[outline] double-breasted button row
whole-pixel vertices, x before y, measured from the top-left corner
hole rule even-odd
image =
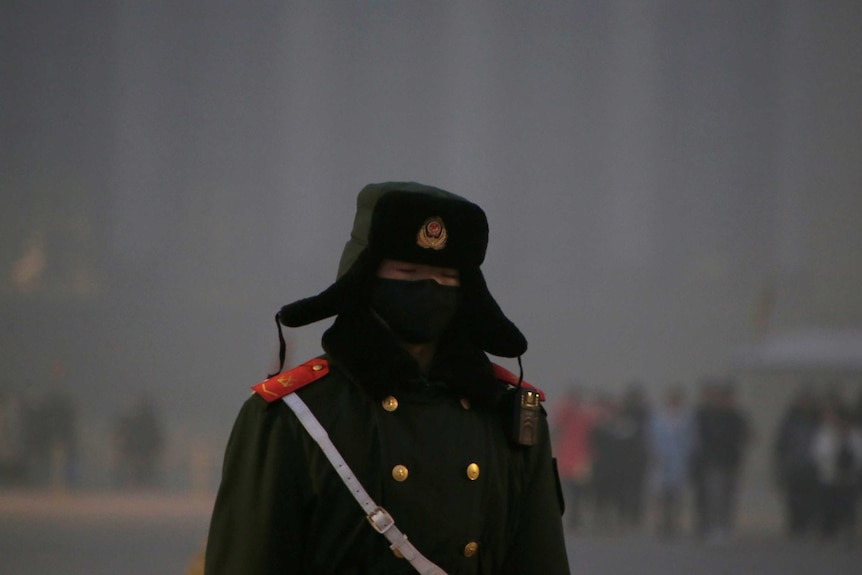
[[[398,409],[399,405],[398,399],[395,397],[390,395],[383,399],[381,402],[383,409],[388,412],[392,412]],[[471,401],[467,398],[461,398],[460,403],[463,409],[467,410],[471,409]]]
[[[392,476],[395,481],[402,482],[408,479],[409,473],[409,469],[400,463],[392,468]],[[471,463],[467,467],[465,471],[467,478],[472,481],[478,479],[480,473],[480,469],[479,465],[475,463]]]

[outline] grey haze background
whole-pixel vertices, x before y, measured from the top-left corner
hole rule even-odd
[[[613,389],[638,379],[652,387],[732,370],[737,350],[763,331],[862,324],[862,33],[862,3],[851,1],[755,1],[406,2],[6,1],[0,5],[0,268],[0,377],[5,388],[73,391],[89,439],[90,481],[99,482],[100,439],[122,403],[140,389],[156,393],[173,430],[178,457],[201,445],[220,453],[235,413],[253,385],[274,367],[277,345],[273,314],[282,304],[316,293],[330,284],[352,222],[355,194],[368,181],[418,180],[463,194],[483,206],[491,223],[491,244],[484,268],[494,295],[531,341],[524,363],[526,378],[553,394],[572,381]],[[316,355],[324,323],[289,333],[291,363]]]

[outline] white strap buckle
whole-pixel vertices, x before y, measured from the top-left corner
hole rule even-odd
[[[368,521],[377,532],[383,534],[394,525],[394,519],[383,507],[377,507],[374,511],[367,516]]]

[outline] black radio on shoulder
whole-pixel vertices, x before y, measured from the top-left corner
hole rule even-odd
[[[518,388],[514,394],[514,401],[512,435],[513,441],[517,444],[525,446],[533,446],[539,442],[540,428],[540,396],[538,391],[526,388]]]

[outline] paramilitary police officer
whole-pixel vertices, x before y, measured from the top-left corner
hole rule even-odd
[[[367,185],[359,194],[353,231],[343,253],[336,282],[320,294],[283,307],[276,317],[279,323],[294,328],[336,315],[334,323],[322,336],[323,355],[259,383],[240,411],[227,446],[222,479],[211,522],[206,553],[206,575],[311,574],[403,574],[414,573],[552,575],[569,572],[561,521],[562,504],[540,392],[489,360],[486,354],[519,358],[527,349],[526,339],[492,299],[480,270],[488,240],[487,219],[478,205],[440,189],[409,181]]]

